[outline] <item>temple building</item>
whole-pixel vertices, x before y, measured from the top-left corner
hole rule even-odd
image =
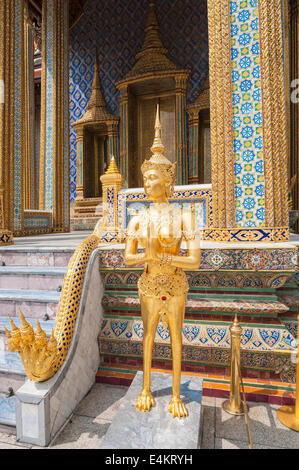
[[[1,414],[8,403],[0,399],[0,425],[17,428],[17,435],[25,441],[47,446],[94,381],[130,385],[142,365],[143,327],[137,285],[143,269],[128,267],[123,260],[126,232],[131,217],[149,208],[151,204],[144,190],[141,164],[150,157],[155,134],[156,109],[159,104],[164,154],[171,163],[176,163],[176,180],[170,203],[182,208],[192,208],[201,240],[201,263],[199,268],[187,274],[189,286],[183,330],[182,372],[204,377],[205,395],[226,397],[230,381],[230,327],[237,314],[241,325],[241,366],[247,393],[258,401],[261,388],[269,403],[282,403],[283,390],[286,404],[294,404],[296,367],[290,358],[296,347],[299,300],[298,254],[299,212],[299,55],[298,50],[299,0],[6,0],[0,2],[0,265],[0,393],[12,388],[19,405]],[[45,406],[51,416],[57,411],[59,417],[50,429],[40,430],[40,418],[34,436],[27,432],[22,406],[31,403],[24,369],[17,353],[10,351],[3,329],[10,327],[9,316],[17,317],[19,308],[35,329],[37,318],[49,339],[53,326],[55,335],[66,320],[73,323],[61,361],[55,370],[58,379]],[[60,417],[53,401],[64,400],[61,384],[70,380],[80,342],[86,341],[86,365],[79,363],[83,371],[82,387]],[[172,360],[168,327],[159,322],[153,352],[153,370],[170,372]],[[58,244],[69,236],[81,238],[79,247]],[[96,225],[98,239],[90,237]],[[39,249],[34,240],[46,240]]]

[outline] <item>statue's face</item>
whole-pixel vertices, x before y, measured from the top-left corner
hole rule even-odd
[[[165,181],[159,171],[154,169],[149,169],[151,170],[146,171],[143,176],[144,182],[144,187],[146,195],[151,199],[154,200],[164,197],[166,193],[166,190]]]

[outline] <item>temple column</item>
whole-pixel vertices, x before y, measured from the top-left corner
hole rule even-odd
[[[175,78],[176,109],[177,125],[177,130],[176,134],[177,142],[176,149],[177,147],[177,185],[183,185],[188,184],[188,172],[187,149],[187,137],[186,114],[186,98],[187,76],[179,76]]]
[[[285,83],[284,85],[281,0],[252,0],[245,2],[208,0],[211,114],[212,177],[213,197],[213,230],[208,234],[208,238],[220,241],[275,241],[289,239],[287,197],[287,149],[286,126]]]
[[[128,186],[128,149],[129,145],[128,138],[128,87],[126,86],[121,88],[120,105],[120,149],[119,162],[117,161],[119,165],[120,169],[120,173],[121,173],[124,179],[124,184],[126,189]]]
[[[69,231],[69,102],[68,77],[69,65],[69,51],[68,47],[69,33],[68,11],[69,7],[68,1],[62,0],[44,0],[43,4],[42,19],[42,66],[41,129],[40,160],[40,181],[39,202],[41,210],[53,211],[53,231],[58,232]]]
[[[198,133],[199,117],[199,113],[195,111],[188,111],[189,118],[188,122],[189,126],[189,157],[188,180],[188,184],[195,184],[199,183],[199,179],[198,156]]]
[[[119,151],[118,130],[118,123],[116,122],[107,122],[108,142],[108,166],[110,163],[112,155],[113,156],[114,156],[117,162],[119,161]]]
[[[25,99],[25,134],[26,138],[24,160],[24,209],[36,209],[36,185],[35,162],[35,142],[34,103],[34,58],[33,35],[32,27],[29,15],[27,0],[25,3],[24,28],[24,51],[25,55],[24,60]]]
[[[24,37],[24,0],[9,0],[0,3],[0,222],[1,226],[0,235],[0,244],[9,244],[13,242],[12,234],[21,235],[24,225],[23,216],[23,169],[25,136],[24,129]]]
[[[77,166],[76,189],[76,200],[83,200],[84,196],[83,172],[84,150],[84,129],[81,127],[77,127],[76,131],[77,137]]]
[[[293,0],[290,2],[289,21],[290,58],[290,83],[291,87],[290,112],[290,125],[291,129],[290,152],[290,174],[291,178],[296,175],[296,181],[292,196],[292,210],[299,210],[299,0]],[[297,222],[297,228],[296,232],[298,233],[299,225]]]

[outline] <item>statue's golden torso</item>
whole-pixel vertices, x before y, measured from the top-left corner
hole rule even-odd
[[[178,255],[183,237],[183,224],[182,209],[171,204],[166,204],[159,208],[151,208],[144,211],[136,217],[136,223],[132,235],[138,240],[138,244],[145,248],[146,247],[149,235],[155,246],[155,251],[159,253],[167,253],[173,255]],[[182,269],[169,265],[162,266],[160,262],[155,261],[146,263],[144,272],[140,278],[138,284],[139,293],[145,296],[154,297],[186,295],[189,287],[185,273]]]

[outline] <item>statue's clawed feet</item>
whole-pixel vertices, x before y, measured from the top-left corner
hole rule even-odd
[[[172,414],[173,418],[177,417],[181,418],[182,417],[186,417],[188,416],[188,412],[186,407],[181,398],[176,397],[172,397],[170,401],[168,411]]]
[[[148,412],[152,408],[150,407],[155,406],[155,402],[151,392],[149,391],[142,391],[140,395],[138,397],[136,403],[136,408],[140,411]]]

